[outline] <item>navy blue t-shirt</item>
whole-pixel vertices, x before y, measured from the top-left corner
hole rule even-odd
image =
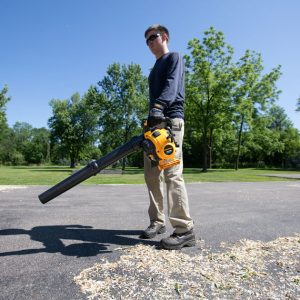
[[[184,118],[184,63],[182,57],[178,53],[174,52],[170,52],[165,54],[157,60],[154,66],[149,75],[148,79],[149,83],[150,105],[150,110],[154,105],[154,103],[158,103],[164,106],[164,116],[172,118]]]

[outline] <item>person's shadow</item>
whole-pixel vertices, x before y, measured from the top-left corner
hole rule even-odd
[[[8,229],[0,230],[0,235],[20,235],[24,234],[30,236],[31,240],[40,242],[45,246],[41,248],[25,249],[0,253],[0,256],[21,255],[39,253],[60,253],[64,255],[81,257],[94,256],[100,253],[106,253],[111,252],[108,245],[113,244],[123,246],[132,246],[141,243],[151,245],[158,246],[158,242],[138,239],[142,232],[143,231],[131,230],[118,230],[94,229],[90,226],[74,225],[54,225],[52,226],[42,226],[34,227],[30,230],[20,229]],[[65,246],[62,240],[70,240],[74,243]]]

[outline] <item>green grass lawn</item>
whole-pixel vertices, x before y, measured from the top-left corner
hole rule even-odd
[[[201,172],[201,169],[186,168],[184,171],[184,177],[186,182],[245,182],[272,181],[294,180],[292,179],[280,178],[267,176],[267,175],[286,174],[300,174],[300,171],[289,171],[269,169],[241,169],[237,171],[230,169],[212,169],[205,173]],[[7,167],[2,166],[0,169],[0,185],[54,185],[72,174],[73,170],[68,167],[56,166]],[[129,168],[122,174],[99,174],[88,179],[82,184],[144,184],[143,169],[133,168]],[[79,169],[85,166],[81,166]]]

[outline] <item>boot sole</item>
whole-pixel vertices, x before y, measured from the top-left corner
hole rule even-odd
[[[196,241],[194,238],[193,240],[187,241],[179,245],[166,245],[163,243],[161,243],[162,248],[168,250],[179,250],[183,248],[184,247],[192,247],[196,245]]]

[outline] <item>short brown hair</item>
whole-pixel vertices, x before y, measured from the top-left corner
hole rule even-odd
[[[166,27],[159,24],[155,24],[147,28],[144,35],[146,39],[147,34],[152,30],[156,30],[157,31],[161,34],[166,33],[168,37],[168,41],[169,39],[170,38],[168,29]]]

